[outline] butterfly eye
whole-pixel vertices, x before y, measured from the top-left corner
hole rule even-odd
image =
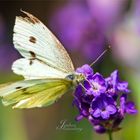
[[[69,74],[71,75],[66,76],[66,79],[73,80],[75,79],[75,75],[73,74]]]

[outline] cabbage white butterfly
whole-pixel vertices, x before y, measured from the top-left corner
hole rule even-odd
[[[47,106],[53,103],[65,93],[75,88],[77,84],[76,83],[84,79],[83,75],[76,74],[74,68],[73,64],[68,54],[62,45],[57,39],[43,23],[38,19],[31,14],[27,12],[20,10],[27,16],[25,17],[17,16],[16,19],[14,28],[13,41],[15,47],[23,57],[17,60],[13,63],[12,68],[13,72],[19,75],[22,75],[26,80],[15,82],[17,83],[8,84],[1,86],[0,91],[0,96],[4,98],[2,100],[4,105],[11,105],[15,108],[30,108]]]

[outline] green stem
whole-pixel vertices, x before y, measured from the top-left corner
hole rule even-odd
[[[109,140],[113,140],[112,133],[112,131],[110,129],[108,132]]]

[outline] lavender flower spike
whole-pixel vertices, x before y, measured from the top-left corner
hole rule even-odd
[[[74,98],[73,103],[78,109],[79,110],[79,114],[75,120],[80,121],[84,118],[86,118],[92,125],[94,129],[97,133],[104,133],[116,131],[120,130],[120,124],[126,116],[126,114],[128,114],[132,115],[137,113],[137,111],[133,102],[131,101],[127,101],[128,92],[131,92],[128,88],[128,82],[123,81],[122,83],[119,79],[118,72],[118,70],[115,70],[109,77],[105,78],[99,73],[94,74],[92,68],[88,65],[86,64],[76,70],[77,73],[85,75],[85,80],[78,85],[74,94]]]

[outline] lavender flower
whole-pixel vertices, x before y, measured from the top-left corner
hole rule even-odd
[[[93,127],[97,133],[104,133],[110,131],[115,131],[120,130],[119,126],[123,119],[125,118],[126,114],[132,114],[132,115],[137,113],[137,111],[133,102],[129,101],[127,101],[127,95],[128,97],[130,91],[128,88],[128,83],[126,82],[121,82],[119,79],[118,72],[116,69],[109,77],[105,78],[100,74],[98,73],[93,73],[93,72],[90,66],[86,64],[86,65],[83,66],[77,69],[76,72],[81,74],[82,73],[85,77],[85,79],[82,84],[81,82],[78,86],[74,95],[74,99],[73,104],[77,107],[79,111],[79,115],[76,118],[77,122],[85,118],[93,125]]]
[[[99,95],[100,95],[100,94],[105,92],[107,87],[104,79],[105,78],[101,77],[103,76],[98,73],[96,73],[89,79],[88,80],[90,84],[91,82],[90,87],[88,90],[93,92],[92,93],[95,97]],[[88,91],[87,92],[88,94]]]
[[[127,100],[127,96],[128,95],[124,94],[120,97],[120,112],[123,117],[125,113],[132,114],[133,114],[137,113],[137,109],[136,111],[134,103],[129,101],[130,102],[125,101]]]
[[[124,92],[129,93],[130,91],[128,88],[128,82],[120,82],[119,79],[118,74],[118,70],[115,70],[115,71],[111,73],[110,77],[108,77],[105,79],[107,83],[108,87],[108,93],[113,94],[117,93],[118,92]]]

